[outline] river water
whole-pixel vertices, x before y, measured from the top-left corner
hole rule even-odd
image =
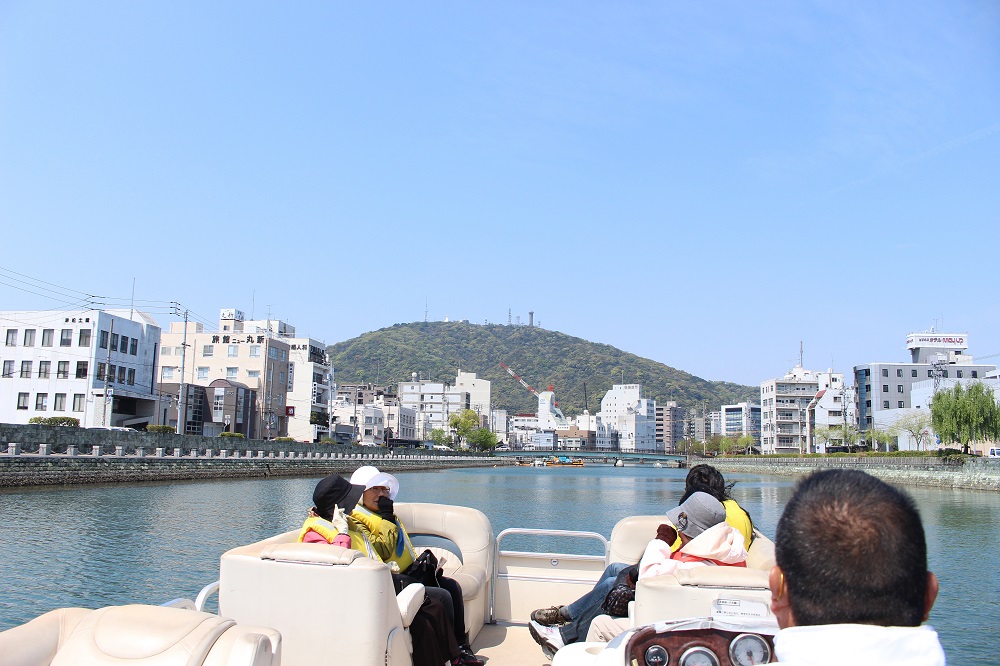
[[[0,491],[0,551],[3,561],[0,577],[0,630],[20,624],[43,612],[63,606],[95,607],[134,602],[161,603],[177,597],[194,598],[202,586],[217,579],[219,555],[230,548],[301,526],[317,478],[282,478],[10,490]],[[589,466],[582,468],[488,468],[399,473],[401,488],[397,501],[421,501],[465,505],[482,510],[490,519],[496,534],[510,526],[595,531],[609,537],[614,524],[623,516],[660,513],[675,505],[683,491],[685,471],[644,467]],[[1000,495],[986,492],[908,487],[919,504],[927,533],[931,567],[941,579],[941,592],[930,618],[952,664],[995,664],[1000,662],[993,632],[1000,619],[1000,571],[991,557],[996,553],[1000,528]],[[726,479],[738,481],[732,495],[751,514],[758,529],[771,536],[795,481],[791,478],[733,474]],[[602,552],[576,541],[534,543],[504,540],[504,548],[597,554]]]

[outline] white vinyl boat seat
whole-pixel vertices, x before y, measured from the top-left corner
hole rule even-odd
[[[97,609],[67,608],[50,611],[27,623],[0,633],[0,660],[6,666],[75,666],[81,664],[106,666],[279,666],[281,655],[281,635],[269,628],[240,625],[228,618],[192,610],[159,606],[127,605]]]

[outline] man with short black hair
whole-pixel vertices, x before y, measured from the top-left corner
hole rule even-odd
[[[926,620],[938,593],[938,578],[927,569],[926,542],[920,516],[912,499],[907,494],[863,472],[855,470],[823,470],[801,480],[778,522],[775,543],[776,565],[770,573],[771,606],[781,628],[775,639],[775,652],[781,664],[892,664],[943,665],[946,661],[935,630],[920,623]]]

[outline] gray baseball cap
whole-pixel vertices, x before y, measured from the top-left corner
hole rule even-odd
[[[706,530],[725,521],[726,515],[724,506],[715,497],[703,492],[695,492],[684,503],[667,512],[666,516],[678,531],[692,538],[696,537]]]

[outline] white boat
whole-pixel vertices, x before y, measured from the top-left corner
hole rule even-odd
[[[219,580],[206,586],[195,600],[177,600],[166,606],[133,605],[95,610],[59,609],[0,634],[0,653],[6,666],[37,666],[58,663],[119,664],[126,658],[132,666],[215,665],[291,666],[351,664],[362,666],[410,666],[412,645],[408,627],[424,593],[421,586],[409,586],[397,598],[387,566],[338,546],[296,543],[298,528],[264,540],[233,549],[221,555]],[[663,516],[634,516],[619,521],[609,539],[598,533],[512,528],[495,535],[488,518],[477,509],[436,504],[398,503],[395,511],[409,530],[418,550],[425,546],[446,558],[445,573],[462,584],[467,624],[474,650],[493,666],[549,663],[526,629],[531,610],[569,602],[588,592],[610,562],[636,562]],[[747,568],[703,567],[640,581],[630,609],[630,630],[609,644],[576,643],[557,652],[552,666],[679,664],[685,666],[763,663],[771,653],[771,637],[778,629],[769,611],[768,573],[773,563],[773,543],[759,535],[750,549]],[[506,550],[504,544],[514,535],[549,536],[594,541],[604,550],[604,556]],[[218,594],[218,614],[204,611]]]

